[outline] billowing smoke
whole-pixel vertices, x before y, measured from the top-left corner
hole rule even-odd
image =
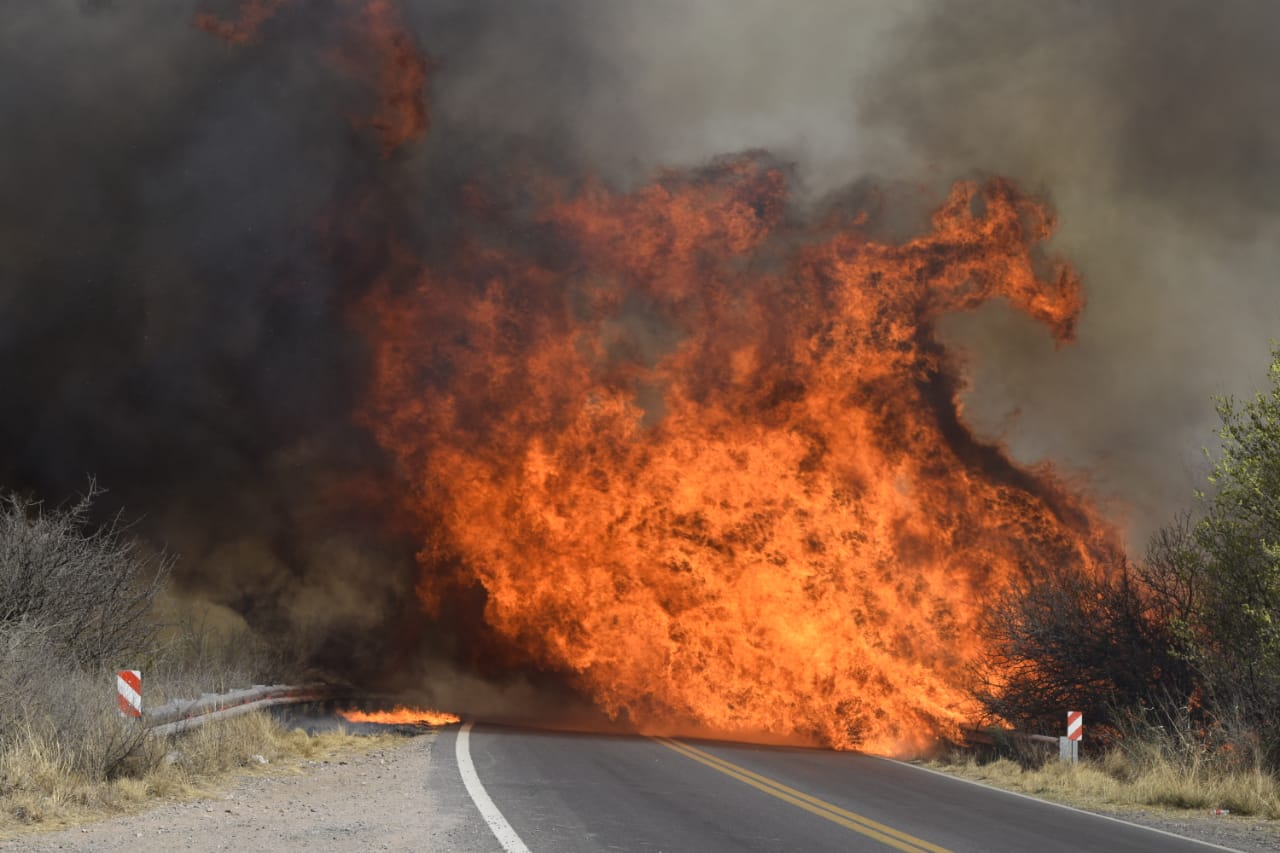
[[[968,168],[1008,174],[1052,197],[1064,224],[1055,244],[1080,266],[1090,300],[1077,347],[1056,353],[1005,312],[991,311],[957,325],[956,334],[975,349],[970,415],[981,431],[1003,434],[1021,458],[1052,457],[1076,466],[1132,512],[1134,545],[1205,483],[1202,447],[1212,444],[1213,394],[1250,393],[1263,382],[1269,342],[1280,331],[1280,302],[1275,289],[1280,201],[1272,190],[1280,172],[1280,95],[1272,84],[1280,62],[1267,35],[1280,21],[1276,5],[1248,0],[1216,4],[1177,1],[1133,3],[1075,2],[1029,5],[1015,2],[946,3],[902,25],[892,42],[895,53],[863,91],[861,117],[904,153],[901,169],[927,163],[943,175]]]
[[[379,245],[347,237],[395,206],[390,199],[371,214],[347,211],[356,186],[395,186],[383,157],[372,84],[343,68],[341,50],[360,52],[365,41],[337,30],[350,24],[337,13],[266,21],[258,40],[237,48],[195,27],[196,4],[68,2],[6,5],[0,32],[0,114],[6,143],[0,169],[0,351],[3,357],[0,481],[56,501],[82,488],[91,473],[110,489],[110,500],[143,517],[142,529],[181,554],[180,578],[190,591],[243,612],[250,622],[274,633],[315,635],[306,641],[323,657],[346,656],[351,638],[376,645],[412,583],[411,550],[389,543],[377,456],[350,417],[361,379],[359,345],[343,320],[344,306]]]
[[[1081,472],[1135,521],[1134,538],[1184,502],[1199,478],[1199,450],[1213,421],[1210,394],[1253,387],[1280,319],[1280,299],[1271,297],[1280,121],[1273,81],[1279,60],[1266,41],[1280,13],[1268,2],[909,3],[735,0],[549,3],[373,0],[196,1],[14,0],[0,4],[0,447],[0,484],[55,499],[77,490],[91,472],[181,556],[181,581],[190,592],[235,608],[262,629],[306,639],[317,660],[341,666],[411,644],[423,628],[412,593],[420,531],[397,514],[392,466],[354,418],[367,385],[367,353],[349,310],[405,251],[428,261],[459,238],[455,203],[475,175],[519,185],[535,168],[633,186],[664,164],[698,165],[723,152],[765,147],[793,165],[801,196],[817,206],[873,181],[910,208],[899,227],[908,231],[954,177],[1002,173],[1052,198],[1062,223],[1054,245],[1081,268],[1088,302],[1075,345],[1059,351],[1033,323],[995,306],[952,320],[946,332],[972,350],[966,415],[982,435],[1003,439],[1021,461],[1053,459]],[[475,613],[457,613],[433,631],[473,636]]]

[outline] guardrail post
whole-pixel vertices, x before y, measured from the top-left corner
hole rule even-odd
[[[1078,763],[1078,752],[1079,742],[1082,738],[1083,730],[1082,712],[1070,710],[1067,714],[1067,735],[1059,737],[1059,756],[1061,761],[1073,764]]]
[[[123,717],[137,719],[142,717],[141,672],[137,670],[123,670],[117,672],[117,704],[119,712]]]

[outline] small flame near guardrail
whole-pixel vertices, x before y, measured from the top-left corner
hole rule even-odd
[[[416,725],[439,726],[460,722],[460,717],[454,714],[430,709],[420,709],[398,706],[391,710],[367,712],[355,709],[339,710],[338,714],[344,719],[353,723],[370,723],[396,725]]]

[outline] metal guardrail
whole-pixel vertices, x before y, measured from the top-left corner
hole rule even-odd
[[[166,735],[178,733],[199,727],[209,722],[279,705],[298,704],[335,698],[342,691],[333,685],[313,684],[309,685],[258,685],[222,694],[205,694],[195,700],[176,700],[144,711],[142,717],[149,734]]]
[[[967,728],[962,730],[966,738],[985,745],[994,745],[998,739],[1018,741],[1027,741],[1055,745],[1059,743],[1059,737],[1032,734],[1011,730],[991,727],[987,728]]]
[[[1057,746],[1059,760],[1073,764],[1078,763],[1080,740],[1062,736],[1058,737],[1026,733],[1012,730],[990,727],[986,728],[966,728],[962,731],[970,746],[978,744],[986,746],[1021,744],[1036,744],[1051,748]]]

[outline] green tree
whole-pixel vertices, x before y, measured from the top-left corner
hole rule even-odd
[[[1217,709],[1250,720],[1261,734],[1271,733],[1270,758],[1280,760],[1280,736],[1274,723],[1280,714],[1280,345],[1273,348],[1269,375],[1271,388],[1242,403],[1230,398],[1218,399],[1221,447],[1212,460],[1211,489],[1200,495],[1205,512],[1195,531],[1196,554],[1188,554],[1183,569],[1186,574],[1201,573],[1199,600],[1186,628],[1192,636],[1194,658]]]
[[[1123,564],[1100,576],[1085,576],[1076,572],[1052,571],[1016,586],[989,609],[984,627],[991,645],[989,658],[980,673],[976,693],[987,712],[1025,731],[1051,734],[1061,731],[1067,709],[1083,711],[1092,731],[1091,740],[1106,739],[1134,715],[1151,710],[1166,716],[1169,705],[1185,705],[1194,688],[1192,669],[1175,629],[1177,596],[1155,591],[1155,582],[1164,582],[1157,562]]]
[[[1180,722],[1188,734],[1223,742],[1241,735],[1269,766],[1280,768],[1280,609],[1280,347],[1273,347],[1268,389],[1243,402],[1229,397],[1217,399],[1220,447],[1208,454],[1213,467],[1196,515],[1181,514],[1154,535],[1144,561],[1119,566],[1095,579],[1048,569],[993,604],[985,625],[992,652],[977,694],[989,712],[1019,725],[1046,727],[1067,705],[1086,710],[1092,720],[1121,727],[1129,720]]]

